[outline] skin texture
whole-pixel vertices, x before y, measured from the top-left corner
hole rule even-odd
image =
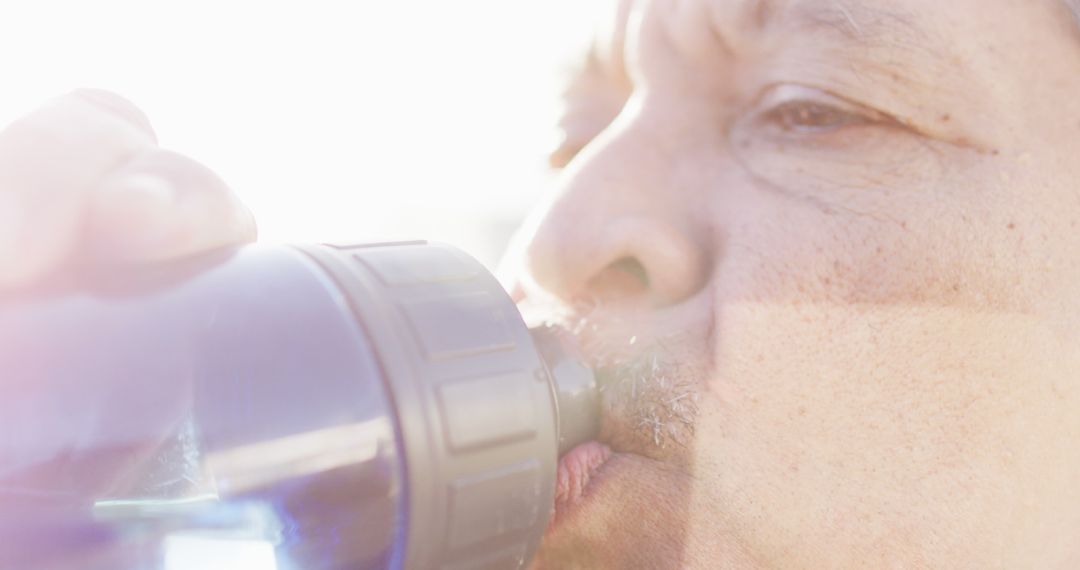
[[[1077,261],[1080,208],[1080,41],[1063,6],[1049,2],[970,1],[752,2],[721,0],[626,2],[616,8],[568,93],[564,143],[552,160],[565,166],[561,186],[522,237],[519,296],[557,313],[600,361],[629,360],[658,351],[665,374],[641,377],[652,389],[627,398],[625,377],[608,394],[605,440],[616,452],[617,463],[600,469],[601,484],[549,534],[535,568],[1068,568],[1080,566],[1080,448]],[[687,392],[694,393],[693,433],[661,409],[666,445],[660,446],[642,408]]]
[[[535,562],[535,568],[1080,568],[1080,285],[1080,39],[1068,10],[1052,0],[835,0],[643,0],[613,5],[590,54],[568,89],[564,145],[552,155],[562,183],[526,226],[509,267],[518,274],[517,296],[533,318],[557,322],[576,334],[606,386],[602,439],[614,452],[586,486],[584,499],[561,511]],[[156,149],[143,116],[120,99],[91,104],[78,94],[64,98],[0,134],[0,198],[15,205],[0,212],[26,223],[0,226],[0,286],[26,285],[86,248],[132,261],[176,255],[253,237],[250,220],[219,181],[188,159]],[[59,173],[28,158],[44,155],[81,165]]]

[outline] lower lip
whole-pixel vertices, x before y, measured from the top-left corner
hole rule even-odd
[[[611,459],[613,452],[607,446],[594,441],[590,441],[575,447],[560,458],[558,465],[555,502],[555,513],[549,526],[549,530],[558,524],[559,519],[563,517],[578,505],[585,501],[596,482],[595,476],[602,466]]]

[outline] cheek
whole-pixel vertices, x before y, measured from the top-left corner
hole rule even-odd
[[[1080,403],[1074,381],[1080,366],[1063,362],[1066,351],[1033,315],[1045,275],[1029,251],[1032,236],[1022,230],[1038,224],[999,204],[950,204],[948,198],[829,209],[782,200],[762,201],[742,223],[732,225],[715,280],[716,302],[715,368],[706,405],[708,438],[699,453],[703,467],[715,476],[718,503],[729,504],[747,530],[743,538],[765,552],[806,551],[817,567],[849,564],[861,556],[901,557],[917,563],[964,554],[988,561],[1025,530],[1020,520],[1060,508],[1068,480],[1080,473],[1076,460],[1060,467],[1080,429],[1071,412]]]
[[[958,195],[928,192],[920,194],[895,192],[870,194],[848,204],[827,203],[824,199],[794,199],[772,196],[760,200],[738,224],[733,225],[722,239],[726,244],[718,265],[716,284],[722,301],[740,300],[785,304],[816,303],[854,305],[965,307],[977,311],[1032,312],[1046,275],[1031,252],[1041,223],[1014,213],[1016,208],[1000,204],[981,204]]]
[[[716,364],[702,424],[709,435],[699,440],[702,475],[715,478],[715,501],[733,512],[755,550],[767,552],[797,551],[816,556],[813,567],[847,566],[861,556],[902,556],[997,555],[1002,545],[1027,530],[1016,519],[1054,520],[1044,515],[1058,508],[1078,471],[1071,443],[1080,432],[1071,411],[1079,403],[1065,370],[1053,362],[1058,353],[1040,328],[1024,317],[993,315],[975,317],[964,311],[942,309],[859,311],[819,305],[781,306],[741,302],[718,313]]]

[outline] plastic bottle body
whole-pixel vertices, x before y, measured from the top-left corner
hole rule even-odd
[[[0,310],[0,537],[0,567],[32,570],[45,568],[203,570],[230,568],[294,570],[393,568],[401,564],[407,493],[393,408],[370,343],[335,284],[304,255],[289,248],[249,247],[193,277],[148,285],[139,293],[108,288],[44,300],[8,304]]]

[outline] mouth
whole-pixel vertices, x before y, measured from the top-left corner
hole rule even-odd
[[[577,306],[568,317],[552,319],[548,311],[522,310],[526,316],[548,317],[530,323],[561,329],[567,339],[595,372],[600,396],[600,431],[594,440],[576,446],[562,456],[558,464],[554,510],[548,529],[548,535],[558,534],[557,530],[582,524],[596,514],[618,506],[621,487],[635,484],[641,472],[681,470],[678,465],[690,463],[689,453],[701,384],[709,362],[707,346],[711,336],[711,315],[705,298],[672,311],[656,312],[630,309],[610,303],[583,311]]]
[[[611,459],[613,452],[607,445],[594,441],[590,441],[576,446],[560,458],[558,465],[554,514],[549,525],[549,531],[555,529],[575,508],[586,500],[593,486],[599,483],[598,473]]]
[[[601,354],[606,361],[592,361],[601,393],[601,429],[596,439],[577,445],[561,457],[558,464],[554,510],[547,532],[553,533],[580,515],[586,517],[592,503],[603,500],[602,488],[613,480],[627,479],[628,473],[648,465],[652,466],[689,464],[689,442],[692,437],[698,396],[694,383],[700,380],[696,371],[682,364],[674,366],[678,352],[659,342],[650,342],[646,338],[634,353],[624,352],[613,358],[611,350],[598,351],[595,343],[585,345],[585,355]]]

